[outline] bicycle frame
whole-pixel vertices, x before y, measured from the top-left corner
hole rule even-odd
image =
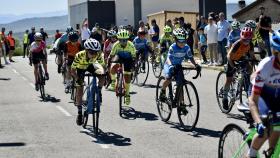
[[[100,95],[98,89],[96,76],[94,74],[93,77],[89,85],[88,85],[86,89],[87,91],[87,112],[88,114],[92,114],[94,112],[100,112],[100,99],[99,97],[95,97],[97,98],[96,102],[94,102],[93,94],[95,93],[99,96]],[[93,110],[95,106],[97,111],[93,111]],[[88,82],[90,80],[89,76],[88,78]]]
[[[116,95],[116,96],[120,97],[118,96],[124,96],[125,94],[125,87],[124,89],[125,85],[124,76],[123,72],[124,72],[123,68],[123,64],[119,64],[119,66],[117,70],[117,80],[116,84],[117,82],[116,86],[117,85],[115,89]],[[119,81],[121,75],[123,76],[122,87],[121,91],[120,89],[119,91],[119,83],[118,85]]]

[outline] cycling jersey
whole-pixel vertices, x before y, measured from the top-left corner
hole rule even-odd
[[[167,36],[168,35],[163,34],[160,39],[160,46],[165,49],[161,51],[164,52],[168,51],[167,50],[171,45],[174,41],[172,36],[171,35]]]
[[[228,40],[228,44],[232,44],[236,42],[236,41],[240,39],[240,34],[241,32],[238,28],[237,30],[233,30],[229,33]]]
[[[71,68],[78,69],[86,70],[87,69],[89,65],[96,63],[98,63],[103,66],[104,66],[104,61],[103,54],[102,52],[98,52],[97,56],[95,58],[89,59],[88,59],[87,55],[86,50],[82,51],[81,51],[75,55],[75,58],[73,64],[72,63]]]
[[[107,61],[108,57],[109,56],[115,42],[114,43],[110,40],[108,38],[104,43],[104,48],[103,48],[105,63]]]
[[[168,57],[170,60],[172,65],[176,65],[181,64],[184,59],[189,59],[193,58],[190,48],[187,44],[182,48],[178,47],[176,43],[173,43],[170,47],[168,53]]]
[[[143,50],[145,55],[147,55],[149,47],[150,47],[150,44],[147,39],[141,39],[138,37],[136,37],[133,41],[133,43],[137,51],[142,50]]]
[[[231,49],[230,52],[232,53],[231,58],[231,60],[236,61],[240,60],[241,58],[249,53],[254,48],[252,43],[251,43],[247,45],[244,44],[241,40],[240,38],[239,40],[238,40],[233,44]]]
[[[261,114],[264,113],[268,112],[269,109],[273,111],[274,112],[280,112],[280,108],[279,104],[280,100],[280,68],[276,60],[277,60],[275,56],[270,56],[272,57],[267,57],[260,62],[257,69],[256,74],[256,75],[252,81],[252,92],[257,95],[261,95],[260,99],[261,98],[259,102],[260,112]]]
[[[67,43],[66,41],[65,50],[63,50],[67,53],[68,57],[72,58],[70,57],[74,58],[77,53],[82,50],[81,45],[79,42],[73,43],[69,41]]]
[[[130,58],[131,55],[134,59],[136,56],[136,50],[132,42],[128,41],[126,46],[124,49],[119,42],[118,40],[113,46],[112,50],[110,54],[112,56],[118,55],[123,57],[124,58]]]
[[[33,53],[43,53],[43,51],[46,47],[46,45],[44,41],[42,41],[38,44],[35,42],[32,43],[30,47],[30,52]]]

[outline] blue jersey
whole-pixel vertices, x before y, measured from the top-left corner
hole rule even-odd
[[[240,35],[241,31],[239,29],[237,30],[233,30],[229,33],[228,40],[228,44],[232,44],[236,42],[236,41],[240,39]]]
[[[193,58],[193,56],[191,52],[190,48],[187,44],[182,48],[178,47],[176,43],[173,43],[170,47],[168,53],[168,57],[170,60],[172,65],[177,65],[181,64],[184,59],[189,59]]]
[[[141,50],[142,48],[146,54],[148,51],[149,43],[147,39],[143,39],[143,40],[138,37],[136,37],[133,41],[133,43],[137,51]]]

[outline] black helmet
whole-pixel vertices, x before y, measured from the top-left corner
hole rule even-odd
[[[68,37],[69,41],[73,42],[77,42],[79,38],[78,34],[76,32],[72,31],[73,32],[69,32]]]

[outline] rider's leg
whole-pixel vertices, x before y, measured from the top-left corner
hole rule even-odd
[[[110,73],[111,77],[111,82],[112,80],[111,85],[111,89],[114,90],[115,89],[116,75],[117,69],[119,65],[117,64],[113,64],[111,67]]]
[[[250,158],[252,158],[257,157],[257,153],[261,147],[267,139],[267,131],[265,131],[265,133],[263,137],[259,137],[258,134],[255,135],[252,141],[250,149],[249,149],[247,157]]]
[[[271,155],[274,150],[277,143],[280,137],[280,132],[278,131],[279,132],[274,131],[270,134],[269,139],[269,149],[268,154]]]

